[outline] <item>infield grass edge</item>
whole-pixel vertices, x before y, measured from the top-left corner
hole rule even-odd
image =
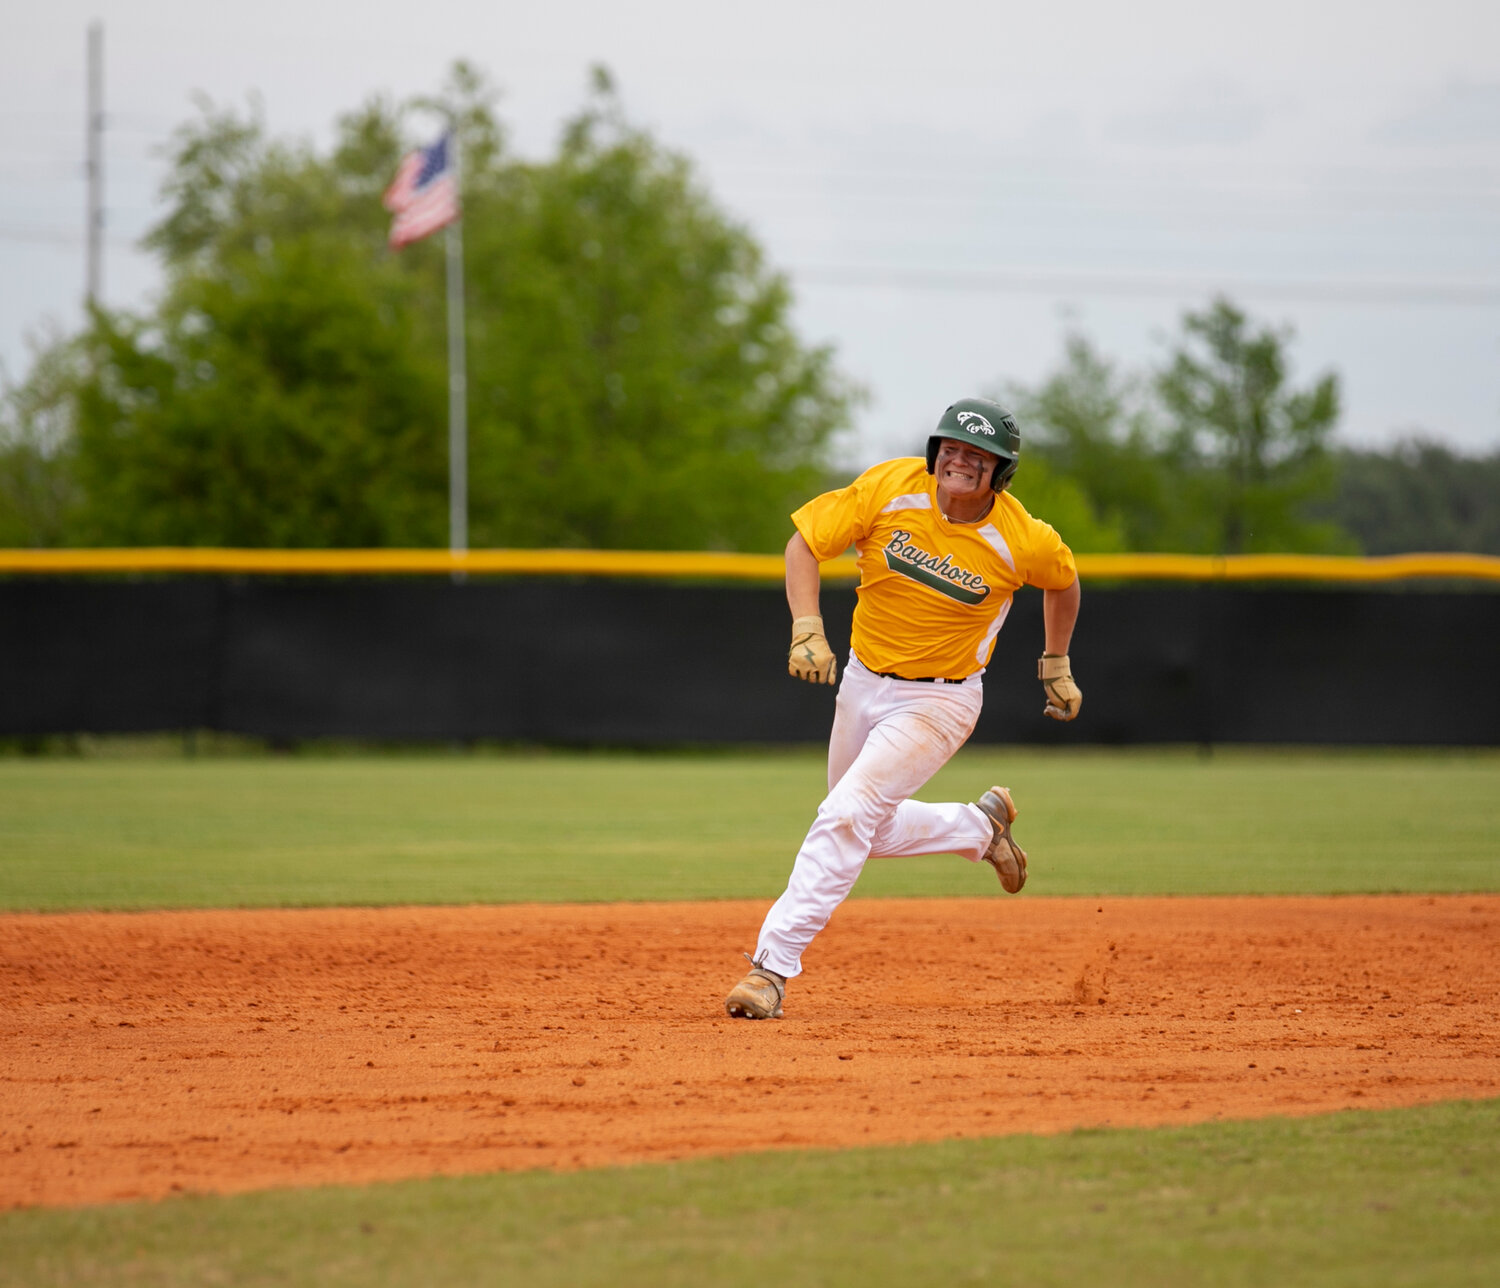
[[[979,1283],[1158,1285],[1482,1285],[1500,1281],[1500,1104],[1498,1100],[1163,1129],[1079,1130],[1056,1136],[1013,1136],[916,1146],[775,1153],[567,1173],[537,1172],[270,1192],[227,1198],[191,1196],[157,1203],[0,1213],[0,1286],[268,1284],[272,1285],[520,1284],[539,1285],[762,1285]]]

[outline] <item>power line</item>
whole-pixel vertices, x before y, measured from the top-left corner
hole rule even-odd
[[[75,248],[83,244],[87,236],[86,230],[81,228],[66,229],[19,225],[0,225],[0,242],[48,243]],[[106,244],[113,247],[133,250],[138,248],[138,239],[119,235],[104,234],[103,239]]]
[[[902,195],[929,195],[937,200],[952,200],[954,195],[990,192],[1006,196],[1042,189],[1225,195],[1238,199],[1247,196],[1334,197],[1355,200],[1375,198],[1477,198],[1493,200],[1500,197],[1492,167],[1444,173],[1448,186],[1405,176],[1348,182],[1321,175],[1299,181],[1285,179],[1263,182],[1245,178],[1219,178],[1178,173],[1170,176],[1112,170],[1088,171],[966,168],[958,173],[881,168],[855,169],[726,163],[707,163],[704,170],[719,181],[764,182],[773,188],[804,193],[811,189],[845,193],[854,188],[891,190]]]
[[[806,265],[787,267],[796,284],[849,289],[887,289],[971,293],[1007,293],[1149,298],[1199,298],[1213,294],[1323,304],[1363,304],[1401,307],[1430,305],[1470,307],[1500,307],[1500,283],[1465,283],[1436,280],[1385,281],[1286,279],[1158,274],[1120,274],[1068,271],[903,269],[872,266]],[[0,224],[0,241],[47,243],[75,247],[85,239],[84,230]],[[138,239],[113,235],[105,237],[110,246],[138,250]]]
[[[840,288],[1172,298],[1223,294],[1313,303],[1407,306],[1419,305],[1500,306],[1500,283],[1471,283],[1430,280],[1381,281],[1250,278],[1056,271],[904,269],[869,266],[805,265],[787,270],[796,283]]]
[[[1443,193],[1429,191],[1299,192],[1261,190],[1246,198],[1222,189],[1183,186],[1176,190],[1145,185],[949,186],[873,184],[862,187],[810,184],[803,186],[754,181],[719,184],[718,194],[742,210],[793,212],[793,217],[821,220],[858,216],[861,222],[970,221],[1002,222],[1009,227],[1068,219],[1150,220],[1159,225],[1212,221],[1214,228],[1236,225],[1283,226],[1294,223],[1310,230],[1368,227],[1374,219],[1409,227],[1412,223],[1492,226],[1500,206],[1500,188]]]

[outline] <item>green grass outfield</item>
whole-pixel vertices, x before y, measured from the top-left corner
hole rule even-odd
[[[0,1215],[0,1285],[393,1284],[747,1285],[1008,1283],[1034,1285],[1485,1285],[1500,1282],[1500,1102],[1164,1130],[1092,1131],[888,1149],[787,1153],[570,1174],[532,1173]],[[701,755],[589,755],[0,759],[0,906],[9,910],[774,897],[823,786],[820,754],[714,752]],[[996,780],[1013,787],[1022,810],[1017,835],[1034,855],[1028,894],[1432,892],[1500,890],[1500,754],[1249,751],[1047,752],[987,748],[964,752],[922,795],[968,799]],[[872,863],[857,895],[975,894],[980,873],[953,858]]]
[[[773,898],[783,887],[792,856],[824,790],[820,752],[689,755],[501,755],[487,756],[0,759],[0,909],[36,910],[364,904]],[[1016,835],[1032,856],[1029,892],[1037,894],[1436,892],[1500,890],[1500,754],[1227,751],[1051,752],[983,749],[963,752],[920,794],[927,799],[973,799],[994,781],[1011,786],[1021,812]],[[988,888],[976,867],[951,858],[874,861],[856,886],[857,896],[964,895]]]
[[[1491,1288],[1500,1264],[1500,1102],[1160,1130],[1080,1131],[1052,1138],[1016,1137],[915,1147],[788,1153],[564,1174],[534,1173],[267,1193],[235,1198],[178,1198],[152,1204],[0,1215],[0,1286],[117,1285],[187,1288],[216,1284],[337,1286],[442,1285],[579,1288],[933,1285],[995,1284],[1158,1288],[1167,1285]]]

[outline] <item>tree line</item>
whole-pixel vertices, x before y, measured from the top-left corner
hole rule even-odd
[[[1093,549],[1227,554],[1284,552],[1380,555],[1413,551],[1462,551],[1500,554],[1500,450],[1470,456],[1415,434],[1382,451],[1338,446],[1334,441],[1340,398],[1337,376],[1328,372],[1299,388],[1290,379],[1292,331],[1255,322],[1229,300],[1216,299],[1201,311],[1187,313],[1162,365],[1143,372],[1122,372],[1081,335],[1069,336],[1058,368],[1036,386],[1010,385],[996,394],[1012,401],[1028,431],[1027,446],[1086,500],[1088,516],[1104,528]],[[1025,500],[1025,478],[1017,475],[1016,492]]]
[[[381,197],[406,149],[405,123],[415,115],[452,120],[464,162],[471,541],[475,545],[779,549],[787,513],[824,480],[832,435],[849,424],[859,391],[835,370],[831,349],[802,343],[790,324],[791,291],[748,232],[716,206],[690,165],[629,122],[604,71],[547,161],[527,162],[509,153],[486,78],[460,63],[439,101],[372,102],[341,120],[331,152],[269,138],[259,117],[207,104],[175,134],[164,216],[146,239],[166,270],[163,297],[144,313],[93,311],[84,330],[43,350],[24,384],[5,391],[0,543],[31,545],[445,546],[447,541],[447,386],[443,236],[390,252]]]
[[[165,270],[162,296],[141,312],[92,309],[83,329],[42,346],[24,380],[0,388],[0,546],[161,545],[315,547],[441,546],[447,543],[446,366],[442,237],[390,252],[380,198],[406,148],[411,120],[440,114],[454,124],[464,165],[472,545],[779,550],[790,511],[810,494],[847,480],[834,451],[865,394],[837,369],[830,347],[806,344],[792,327],[790,287],[746,228],[718,206],[689,163],[629,120],[602,69],[549,159],[528,162],[510,153],[487,78],[458,63],[437,100],[372,101],[340,120],[330,151],[270,137],[259,115],[203,103],[174,136],[163,217],[146,238]],[[1429,548],[1500,552],[1500,454],[1471,458],[1416,440],[1383,453],[1335,447],[1340,387],[1331,372],[1299,387],[1290,376],[1292,336],[1219,299],[1186,314],[1159,370],[1124,373],[1077,335],[1044,381],[991,391],[1018,411],[1026,445],[1016,493],[1082,550],[1383,552]],[[920,451],[927,427],[912,426],[912,451]]]

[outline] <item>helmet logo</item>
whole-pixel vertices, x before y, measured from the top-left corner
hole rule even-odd
[[[958,412],[956,417],[959,427],[968,432],[978,432],[994,438],[996,432],[991,424],[982,414],[971,411]]]

